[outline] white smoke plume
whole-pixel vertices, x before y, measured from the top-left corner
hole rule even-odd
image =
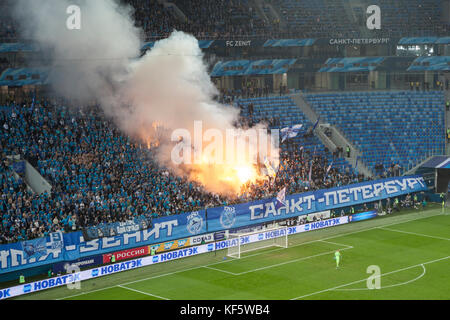
[[[120,5],[114,0],[81,0],[77,1],[57,0],[18,0],[16,7],[16,16],[21,24],[24,37],[36,41],[42,45],[51,48],[52,56],[52,67],[51,79],[57,93],[69,98],[76,98],[84,102],[94,99],[100,102],[106,113],[116,119],[118,125],[129,135],[140,138],[145,141],[154,139],[154,123],[161,124],[169,133],[180,128],[188,130],[194,137],[194,121],[201,121],[203,130],[216,129],[224,133],[228,129],[232,129],[240,111],[236,108],[222,105],[214,101],[213,97],[218,93],[209,76],[198,41],[191,35],[175,31],[169,38],[156,42],[153,48],[139,59],[141,43],[139,30],[135,28],[130,7]],[[171,152],[175,143],[171,141],[171,135],[158,137],[163,141],[158,150],[158,159],[179,174],[187,175],[200,182],[210,191],[221,193],[237,192],[236,180],[225,181],[218,178],[220,174],[231,175],[235,174],[230,168],[207,166],[177,166],[171,160]],[[68,16],[66,12],[67,6],[77,4],[81,9],[81,30],[68,30],[65,25]],[[277,165],[278,151],[275,147],[270,157]],[[249,148],[258,153],[258,146],[251,143]],[[234,152],[225,145],[224,152]],[[243,163],[232,163],[240,167]],[[264,129],[263,124],[257,127]]]
[[[51,66],[50,81],[56,92],[66,97],[79,99],[83,102],[98,98],[105,98],[112,95],[117,85],[126,72],[130,60],[139,56],[141,43],[140,32],[134,25],[131,7],[122,5],[112,0],[16,0],[13,15],[16,19],[23,38],[35,41],[41,46],[44,60],[50,58]],[[77,5],[80,9],[80,29],[70,30],[66,27],[66,23],[70,16],[67,12],[67,8],[72,5]]]

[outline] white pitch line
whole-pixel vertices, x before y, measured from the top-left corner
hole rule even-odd
[[[124,285],[117,285],[117,287],[118,287],[132,291],[142,294],[158,298],[164,300],[171,300],[167,298],[166,298],[153,294],[152,294],[135,289],[123,286]]]
[[[350,232],[339,234],[334,236],[326,237],[322,239],[313,240],[289,246],[288,248],[290,248],[304,245],[317,242],[321,242],[330,243],[339,246],[344,246],[350,248],[354,248],[353,246],[345,244],[327,241],[324,240],[332,239],[352,234],[380,228],[380,226],[375,226],[377,227],[372,227]],[[246,255],[240,258],[240,260],[260,255],[267,253],[283,250],[287,248],[275,248],[277,249],[267,250],[262,252]],[[397,222],[384,225],[387,226],[396,225],[413,221],[427,218],[442,215],[440,214],[433,215],[412,219],[405,221]],[[231,259],[212,263],[204,266],[200,266],[199,268],[231,262],[237,259]],[[185,269],[187,270],[191,270],[196,268]],[[143,281],[148,279],[144,279]],[[151,279],[153,278],[148,278]],[[140,281],[142,280],[137,280]]]
[[[206,265],[207,266],[217,265],[232,262],[236,260],[240,260],[264,254],[283,250],[291,248],[308,244],[312,243],[321,242],[330,243],[339,246],[344,246],[349,248],[353,248],[353,246],[351,246],[344,244],[340,244],[326,241],[319,239],[321,240],[314,240],[301,243],[289,246],[288,245],[288,248],[281,247],[283,248],[277,248],[260,252],[252,254],[246,255],[238,259],[234,258],[229,260],[225,260],[216,262]]]
[[[198,266],[168,273],[163,274],[146,278],[141,279],[121,284],[125,285],[144,281],[175,274],[182,272],[198,269],[207,266],[219,264],[226,261],[222,261],[201,266]],[[379,228],[381,226],[375,226],[377,227],[372,227],[360,229],[360,230],[343,233],[333,236],[327,237],[322,239],[314,240],[291,246],[292,247],[309,243],[321,241],[340,237],[352,234],[358,233],[375,229]],[[440,212],[439,214],[435,214],[424,216],[419,217],[414,219],[387,224],[384,226],[390,226],[414,221],[433,217],[437,216],[442,215]],[[70,298],[99,291],[105,290],[116,287],[117,285],[107,287],[103,288],[85,292],[56,299],[57,300],[61,300]],[[276,249],[271,251],[282,250],[280,249]],[[250,256],[251,255],[241,258],[242,259]]]
[[[90,294],[92,293],[101,291],[113,288],[117,286],[116,284],[115,286],[111,286],[103,288],[95,289],[90,291],[82,292],[77,294],[55,299],[56,300],[62,300],[66,299],[83,295]]]
[[[389,288],[400,286],[408,284],[418,280],[423,277],[426,273],[426,269],[424,265],[423,264],[419,265],[421,266],[423,270],[421,274],[417,277],[413,279],[409,280],[405,282],[400,283],[391,285],[381,287],[380,289],[384,289]],[[372,290],[374,289],[364,288],[348,288],[350,289],[342,288],[338,288],[340,289],[335,289],[332,291],[357,291],[368,290]]]
[[[334,250],[310,256],[300,258],[286,261],[281,263],[271,265],[242,272],[238,273],[235,273],[220,269],[214,268],[208,266],[204,266],[204,268],[206,268],[214,270],[221,272],[227,273],[232,275],[237,276],[253,272],[267,269],[287,264],[304,260],[328,254],[334,253],[336,251]],[[340,248],[340,250],[346,250],[354,248],[352,247],[348,247],[344,248]]]
[[[291,263],[309,259],[312,258],[320,256],[334,253],[337,250],[331,250],[333,251],[329,251],[322,253],[310,256],[300,258],[287,261],[280,263],[267,266],[250,270],[235,274],[237,275],[241,275],[267,269],[284,265]],[[341,251],[350,249],[352,248],[340,248]]]
[[[239,274],[224,270],[216,268],[215,268],[208,266],[203,266],[203,268],[205,268],[221,272],[229,274],[235,276],[239,275]]]
[[[432,238],[442,240],[450,241],[450,239],[448,238],[441,237],[429,235],[418,233],[406,231],[394,229],[383,227],[379,227],[379,229],[395,232],[409,234],[419,236]]]
[[[363,279],[344,284],[330,288],[318,291],[304,295],[290,299],[291,300],[295,300],[300,299],[314,295],[338,289],[347,286],[361,282],[366,281],[367,281],[367,277]],[[407,267],[389,272],[380,275],[377,277],[380,277],[384,275],[388,275],[394,273],[400,272],[409,269],[422,265],[429,264],[440,261],[445,260],[450,258],[450,256],[449,256],[442,258],[422,263]]]

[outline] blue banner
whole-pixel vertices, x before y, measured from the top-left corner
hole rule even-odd
[[[49,67],[38,67],[34,68],[9,68],[4,71],[0,75],[0,86],[13,86],[36,85],[43,85],[48,84],[48,78],[50,71]]]
[[[374,218],[378,215],[376,211],[367,211],[369,212],[365,212],[354,214],[349,216],[349,222],[353,222],[365,220],[369,219]]]
[[[208,209],[208,231],[212,232],[225,229],[231,229],[249,225],[274,221],[317,212],[346,207],[379,200],[427,190],[427,186],[421,176],[415,175],[377,180],[364,182],[350,185],[286,196],[286,206],[276,208],[276,198],[267,199],[243,204]]]
[[[126,222],[107,223],[103,223],[96,226],[92,226],[84,229],[85,235],[89,240],[103,237],[107,236],[107,237],[136,231],[143,230],[151,228],[152,220],[151,218],[137,217],[132,220],[124,221]]]
[[[0,43],[0,53],[6,53],[27,52],[35,52],[39,51],[39,47],[37,45],[28,43]]]
[[[400,45],[414,45],[433,44],[437,42],[439,38],[437,37],[403,37],[405,38],[401,38],[398,43]]]
[[[408,67],[407,71],[439,71],[450,70],[450,56],[436,56],[432,57],[419,57],[415,59],[412,63],[410,67]]]
[[[324,66],[317,72],[355,72],[372,71],[384,61],[386,57],[352,57],[350,58],[330,58],[325,62]]]
[[[129,249],[141,246],[207,233],[205,210],[199,210],[194,212],[168,216],[153,219],[152,228],[129,233],[125,233],[110,237],[106,237],[89,240],[85,240],[81,231],[62,234],[58,233],[54,233],[47,237],[12,244],[0,245],[0,274],[27,268],[67,261],[73,261],[78,259],[111,252],[119,250]],[[61,241],[56,241],[58,235],[61,235]]]
[[[0,274],[27,268],[67,261],[72,261],[83,258],[137,247],[167,241],[213,232],[239,228],[308,214],[323,211],[355,205],[427,190],[427,186],[421,176],[415,175],[364,182],[340,187],[285,196],[286,205],[276,208],[276,198],[265,199],[248,203],[208,209],[206,222],[206,212],[202,210],[194,212],[167,216],[153,219],[152,228],[129,233],[124,233],[113,236],[90,240],[85,240],[81,231],[63,234],[59,232],[53,233],[45,238],[38,239],[0,246]]]
[[[312,38],[308,39],[278,39],[280,40],[274,39],[270,39],[265,42],[263,46],[266,47],[295,47],[312,46],[316,41],[316,39],[310,39]]]
[[[215,65],[210,75],[216,77],[221,76],[248,75],[277,74],[281,74],[286,73],[289,69],[296,61],[296,59],[275,59],[271,60],[265,59],[267,60],[254,60],[256,61],[246,60],[224,61],[225,62],[220,61]]]
[[[16,161],[18,162],[14,162],[11,166],[13,170],[17,173],[21,174],[25,173],[26,167],[25,161]]]

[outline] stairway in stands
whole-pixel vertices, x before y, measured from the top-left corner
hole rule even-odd
[[[405,172],[427,157],[445,153],[445,115],[444,96],[441,91],[420,92],[412,91],[385,91],[381,92],[350,92],[311,94],[303,95],[308,103],[322,119],[339,128],[346,136],[362,152],[364,163],[375,172],[375,165],[380,164],[387,168],[394,163],[399,164],[402,168],[401,172]]]
[[[315,135],[308,137],[304,136],[310,128],[314,126],[295,103],[290,96],[273,96],[269,97],[262,97],[242,99],[235,101],[244,107],[242,113],[243,117],[248,117],[248,105],[252,103],[254,107],[253,116],[254,121],[258,122],[266,118],[272,117],[279,120],[279,125],[270,127],[279,129],[297,124],[303,124],[302,129],[296,138],[289,139],[291,143],[289,145],[285,143],[281,144],[282,150],[293,150],[302,146],[304,147],[304,151],[308,151],[312,154],[320,155],[327,158],[329,164],[333,161],[333,167],[343,170],[352,170],[351,166],[345,159],[341,157],[333,159],[332,153],[326,150],[324,145]]]

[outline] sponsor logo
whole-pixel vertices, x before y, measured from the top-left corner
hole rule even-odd
[[[205,242],[209,242],[214,240],[214,235],[212,234],[205,234],[203,235],[189,238],[192,245],[199,244],[204,240]]]
[[[31,285],[29,284],[25,285],[24,284],[23,291],[25,293],[27,293],[31,291]]]
[[[264,236],[263,234],[258,234],[258,240],[263,240]]]
[[[174,241],[172,241],[164,243],[164,249],[166,250],[170,250],[172,247],[174,243]]]
[[[10,290],[10,288],[6,289],[0,290],[0,299],[4,299],[10,297],[11,297]]]
[[[297,233],[297,227],[289,227],[288,232],[288,234],[293,234]]]
[[[306,231],[308,231],[310,229],[310,225],[309,224],[305,224],[304,229]]]
[[[150,247],[146,246],[145,247],[141,247],[133,249],[126,250],[120,251],[114,253],[117,262],[118,261],[145,255],[149,253],[149,248]],[[111,262],[111,258],[112,254],[104,254],[103,257],[103,263],[107,263]]]
[[[143,255],[147,253],[146,247],[143,248],[135,249],[119,252],[117,253],[116,258],[118,260],[139,256]]]
[[[155,245],[151,245],[151,248],[155,249],[156,251],[160,248],[160,244],[153,244]]]
[[[203,219],[198,212],[192,212],[191,214],[187,216],[188,223],[187,224],[187,228],[188,232],[192,234],[196,234],[200,232],[203,225]]]
[[[182,247],[186,245],[187,241],[187,239],[182,239],[177,241],[178,243],[178,247]]]
[[[142,259],[137,259],[135,260],[129,261],[115,264],[100,268],[101,272],[101,275],[109,274],[118,272],[130,269],[139,268],[137,267],[142,267]]]
[[[154,263],[157,263],[159,259],[158,256],[154,256],[152,259],[153,264]]]
[[[193,248],[188,248],[175,251],[166,253],[162,253],[160,256],[161,258],[161,262],[184,257],[194,255],[199,254],[197,246]]]
[[[34,286],[33,291],[36,291],[54,287],[63,285],[68,283],[72,283],[81,281],[80,278],[80,273],[74,273],[54,278],[53,278],[46,280],[39,281],[34,283]]]
[[[209,251],[213,251],[214,249],[214,244],[210,243],[212,244],[208,244],[207,246],[207,250]]]
[[[99,270],[97,269],[93,269],[91,273],[93,277],[94,277],[98,276],[99,272]]]
[[[220,224],[225,228],[229,228],[233,226],[235,222],[236,218],[236,212],[234,207],[229,207],[225,206],[220,216]]]
[[[338,218],[334,218],[336,219],[332,219],[316,222],[310,224],[310,230],[323,228],[335,225],[340,224],[340,219]]]

